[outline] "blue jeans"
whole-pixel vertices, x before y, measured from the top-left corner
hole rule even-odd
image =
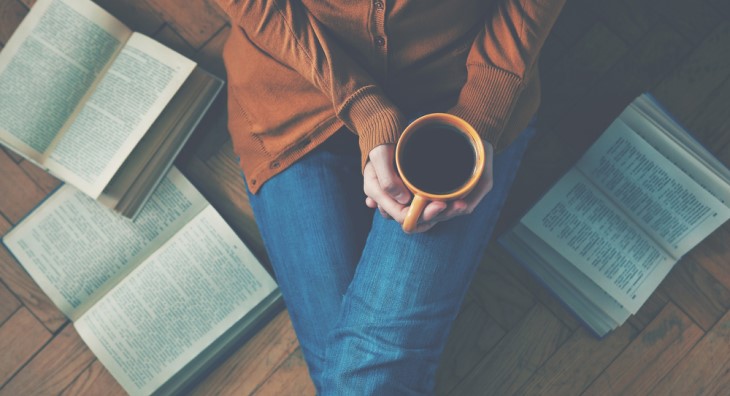
[[[426,233],[407,235],[396,221],[385,219],[365,206],[358,153],[318,148],[263,185],[258,194],[248,195],[313,381],[319,393],[325,395],[349,395],[432,394],[439,359],[451,327],[480,259],[484,252],[524,152],[535,130],[532,124],[518,139],[494,158],[494,187],[472,213],[438,224]]]

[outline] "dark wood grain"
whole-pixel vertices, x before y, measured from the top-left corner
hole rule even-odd
[[[4,246],[0,246],[0,278],[8,287],[33,314],[53,333],[66,323],[67,319],[10,254]]]
[[[87,395],[123,396],[127,394],[114,378],[97,359],[92,364],[88,365],[63,392],[60,394],[64,396]]]
[[[24,216],[40,202],[42,201],[46,194],[41,188],[36,185],[31,177],[23,171],[22,167],[11,159],[4,151],[0,151],[0,169],[2,169],[2,177],[0,177],[0,191],[2,191],[2,198],[0,201],[0,211],[10,222],[14,224]]]
[[[316,394],[315,388],[308,375],[307,367],[300,349],[298,349],[288,356],[288,357],[266,381],[251,394],[254,395],[263,396],[272,395],[300,395],[304,396]]]
[[[293,330],[288,314],[284,311],[268,324],[244,346],[225,361],[207,378],[193,390],[192,395],[228,394],[233,395],[250,395],[297,349],[299,345]]]
[[[726,393],[730,384],[730,313],[727,313],[702,339],[657,385],[651,392],[652,395],[664,395],[673,394],[682,395],[699,394],[718,395]]]
[[[20,370],[0,391],[0,395],[32,395],[59,394],[77,378],[94,360],[94,355],[85,345],[72,326],[66,326],[61,332],[55,335],[53,339]]]
[[[4,45],[8,40],[29,10],[22,3],[17,0],[0,0],[0,44]]]
[[[730,307],[730,291],[710,274],[700,265],[695,256],[691,255],[687,257],[674,268],[663,282],[660,288],[674,303],[680,307],[703,329],[708,331]]]
[[[5,285],[4,283],[0,282],[0,326],[21,307],[21,303]]]
[[[685,355],[704,334],[701,328],[694,324],[691,319],[675,306],[670,303],[636,338],[591,385],[583,395],[605,395],[609,394],[620,395],[637,395],[644,394],[655,386]]]
[[[455,395],[505,395],[515,393],[563,344],[570,336],[569,330],[561,323],[541,304],[536,304],[518,325],[503,338],[475,367],[470,373],[450,394]]]
[[[601,373],[624,349],[636,336],[637,332],[631,325],[625,325],[603,339],[598,339],[592,334],[583,329],[574,332],[569,340],[558,349],[545,364],[541,366],[529,380],[516,394],[522,395],[558,394],[563,395],[578,395],[590,385]],[[592,364],[584,364],[588,360]]]
[[[21,308],[14,313],[0,328],[0,350],[3,351],[3,357],[0,361],[0,383],[4,383],[10,379],[25,363],[51,339],[51,334],[26,308]]]
[[[501,339],[505,335],[505,331],[499,326],[493,318],[486,314],[472,298],[467,299],[453,326],[453,330],[450,335],[445,348],[437,375],[436,393],[441,395],[448,394],[463,379],[467,376],[474,367]]]

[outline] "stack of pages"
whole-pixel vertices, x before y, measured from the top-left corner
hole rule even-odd
[[[642,306],[681,257],[730,218],[730,171],[698,143],[647,93],[633,101],[569,171],[501,238],[500,242],[595,333],[601,337],[622,324]]]

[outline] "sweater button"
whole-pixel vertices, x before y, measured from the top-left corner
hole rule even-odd
[[[379,1],[375,1],[374,5],[377,10],[382,10],[384,8],[384,4],[383,2],[378,0]]]
[[[272,169],[276,169],[280,167],[280,163],[279,161],[276,161],[272,162],[270,166]]]
[[[375,38],[375,42],[376,46],[381,47],[383,47],[385,44],[385,38],[379,36]]]

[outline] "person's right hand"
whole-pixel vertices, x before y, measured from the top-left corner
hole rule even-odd
[[[363,170],[364,184],[363,188],[366,195],[366,205],[371,208],[377,208],[385,218],[391,218],[402,224],[407,212],[407,205],[411,198],[411,194],[403,183],[395,169],[394,160],[395,144],[385,144],[376,147],[370,151],[367,162]]]
[[[363,173],[364,179],[364,191],[366,195],[366,205],[371,208],[377,208],[385,218],[391,218],[402,224],[407,214],[412,195],[403,183],[395,168],[394,160],[395,150],[395,144],[384,144],[376,147],[370,151]],[[424,210],[421,221],[430,221],[440,214],[448,206],[442,202],[430,202]],[[417,231],[426,231],[425,227]]]

